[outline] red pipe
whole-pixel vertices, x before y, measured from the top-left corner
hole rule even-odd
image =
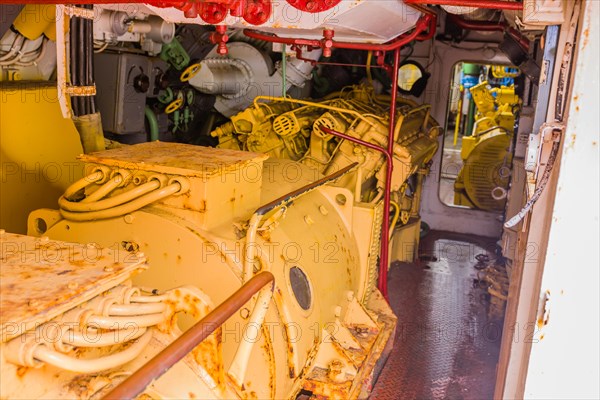
[[[382,230],[380,255],[378,287],[385,299],[389,302],[387,284],[387,276],[389,260],[389,215],[391,199],[391,179],[393,171],[393,160],[394,134],[396,111],[397,95],[398,71],[400,56],[400,48],[394,50],[394,59],[392,77],[392,88],[389,131],[388,136],[388,145],[386,149],[376,145],[323,126],[320,127],[324,132],[336,136],[377,151],[383,154],[386,158],[386,177],[384,193],[384,200]]]
[[[390,192],[391,181],[390,177],[393,170],[393,161],[392,154],[386,149],[374,144],[345,134],[321,125],[320,128],[323,132],[333,135],[382,153],[386,158],[387,171],[384,198],[384,204],[381,242],[378,287],[382,294],[389,303],[387,288],[387,268],[389,252],[389,224]]]
[[[330,48],[347,49],[381,51],[391,51],[399,48],[414,40],[426,40],[434,35],[437,21],[434,14],[424,14],[417,22],[414,30],[409,34],[403,34],[389,42],[384,44],[341,42],[330,40]],[[323,44],[321,40],[314,40],[298,38],[286,38],[275,35],[271,35],[248,29],[244,29],[244,34],[248,37],[269,42],[280,43],[290,45],[319,47],[323,48]]]
[[[405,3],[409,5],[441,5],[456,6],[478,8],[512,10],[523,10],[523,3],[519,2],[502,0],[404,0]]]
[[[398,49],[414,40],[424,40],[419,38],[419,36],[428,29],[435,18],[429,14],[425,14],[417,22],[414,30],[409,34],[403,34],[391,41],[385,44],[355,43],[333,41],[333,48],[379,51],[392,51]],[[435,29],[434,27],[433,31],[430,29],[428,33],[424,36],[434,35]]]
[[[382,288],[385,298],[389,302],[388,298],[387,281],[387,276],[389,260],[388,261],[389,253],[388,249],[389,243],[389,215],[391,198],[391,188],[393,168],[393,162],[394,138],[398,85],[398,79],[400,59],[400,48],[396,48],[394,52],[394,67],[392,77],[392,88],[388,137],[388,144],[387,153],[390,155],[388,159],[386,181],[384,196],[384,203],[383,234],[385,246],[385,253],[382,252],[383,257],[379,257],[382,261],[379,272],[379,283]]]

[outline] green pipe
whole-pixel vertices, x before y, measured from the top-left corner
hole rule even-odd
[[[475,118],[475,114],[476,108],[474,100],[471,98],[469,101],[469,105],[467,118],[466,123],[466,129],[464,133],[464,136],[472,136],[473,132],[474,122]]]
[[[159,138],[159,132],[158,121],[156,115],[149,106],[146,105],[145,110],[145,116],[148,121],[150,130],[150,141],[157,141]]]

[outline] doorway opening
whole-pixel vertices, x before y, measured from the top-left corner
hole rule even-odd
[[[515,130],[522,101],[518,93],[518,83],[521,73],[518,68],[504,65],[466,62],[458,62],[453,69],[443,145],[439,190],[440,201],[448,206],[502,213],[505,209],[508,187],[510,180],[515,139]]]

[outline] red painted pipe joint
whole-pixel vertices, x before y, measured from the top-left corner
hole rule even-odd
[[[227,27],[224,25],[217,25],[215,32],[211,33],[210,37],[210,41],[215,44],[217,44],[217,48],[216,52],[220,55],[224,55],[228,54],[228,49],[226,44],[229,39],[228,35],[226,33]]]

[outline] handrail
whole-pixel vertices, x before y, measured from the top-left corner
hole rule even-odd
[[[157,379],[183,358],[234,314],[258,292],[268,284],[274,281],[274,276],[269,272],[264,271],[256,275],[228,298],[164,349],[105,396],[104,399],[133,399],[142,392],[152,382]]]

